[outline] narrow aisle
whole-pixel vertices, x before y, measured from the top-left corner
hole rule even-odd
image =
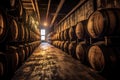
[[[94,72],[93,72],[88,68],[80,63],[80,62],[74,59],[70,56],[66,54],[62,51],[47,43],[42,43],[34,52],[28,59],[16,72],[12,79],[13,80],[106,80],[100,76]]]

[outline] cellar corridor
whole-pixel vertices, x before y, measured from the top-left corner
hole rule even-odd
[[[120,0],[0,0],[0,80],[120,80]]]
[[[12,79],[13,80],[105,80],[105,79],[93,71],[89,68],[80,63],[79,61],[71,57],[71,56],[57,48],[56,48],[53,46],[49,44],[44,42],[45,43],[41,43],[40,45],[33,53],[25,62],[15,73],[15,74]]]

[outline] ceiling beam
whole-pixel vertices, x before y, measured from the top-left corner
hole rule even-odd
[[[33,7],[26,7],[24,6],[25,9],[33,10]]]
[[[39,24],[40,22],[40,14],[39,9],[38,2],[39,1],[35,0],[35,4],[36,10],[38,16]]]
[[[48,6],[46,16],[46,21],[48,21],[48,16],[50,7],[51,1],[51,0],[48,1]]]
[[[30,3],[23,3],[24,6],[31,5],[33,4]]]
[[[50,27],[54,25],[53,24],[57,16],[63,5],[65,1],[66,0],[61,0],[59,4],[55,14],[51,22]]]
[[[64,20],[70,16],[78,7],[84,3],[86,3],[84,2],[88,0],[80,0],[78,4],[66,15],[63,19],[61,19],[57,25],[58,25]]]
[[[34,11],[36,11],[34,2],[32,1],[34,0],[31,0],[31,1]]]

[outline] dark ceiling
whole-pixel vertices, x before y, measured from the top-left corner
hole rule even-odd
[[[41,24],[47,21],[49,25],[49,27],[51,25],[57,24],[67,13],[70,12],[70,10],[72,10],[73,7],[78,4],[77,3],[79,3],[80,0],[40,0],[38,1],[39,9],[40,11]],[[57,9],[61,8],[59,6],[60,5],[60,2],[65,1],[63,2],[61,9],[59,10],[58,14],[56,12]],[[49,1],[50,1],[50,7],[48,7],[48,3],[49,3]],[[58,15],[56,16],[55,20],[52,19],[55,17],[56,14]],[[47,11],[48,11],[48,17],[47,17]],[[48,11],[48,8],[49,8],[49,11]],[[53,21],[53,24],[51,23]]]
[[[48,24],[47,28],[48,27],[54,26],[53,25],[58,23],[64,16],[65,18],[65,14],[66,16],[75,6],[76,5],[78,4],[80,0],[22,0],[23,6],[26,10],[26,11],[30,11],[30,9],[32,10],[31,8],[28,8],[26,3],[28,3],[30,6],[30,2],[33,7],[33,12],[34,11],[36,11],[40,17],[40,25],[44,27],[43,23],[45,22],[49,23]],[[37,6],[36,6],[36,2],[37,4]],[[35,8],[37,7],[38,7],[39,8]]]

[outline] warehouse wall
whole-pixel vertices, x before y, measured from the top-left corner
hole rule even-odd
[[[15,0],[15,4],[13,6],[10,2],[10,0],[1,0],[0,3],[0,80],[10,80],[11,77],[14,73],[26,60],[32,53],[37,46],[39,46],[40,42],[40,35],[39,26],[37,18],[36,13],[28,14],[25,9],[24,9],[22,5],[21,0]]]
[[[120,23],[119,25],[120,17],[120,1],[118,0],[81,0],[79,7],[78,7],[70,14],[61,21],[58,25],[54,26],[54,32],[56,32],[56,34],[51,36],[51,40],[52,40],[51,44],[59,48],[64,51],[71,56],[87,66],[91,67],[92,69],[96,71],[100,74],[106,77],[112,78],[113,76],[117,76],[118,78],[117,74],[113,74],[120,70],[119,68],[120,66],[120,62],[119,64],[120,58],[120,54],[119,50],[120,44],[119,39],[120,41]]]

